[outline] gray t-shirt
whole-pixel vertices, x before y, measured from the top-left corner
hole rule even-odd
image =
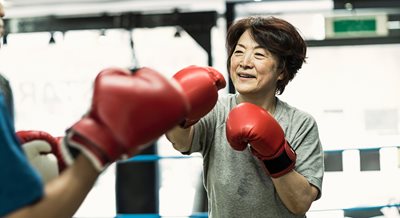
[[[225,132],[225,122],[231,109],[237,105],[236,95],[229,94],[220,98],[211,112],[194,125],[194,136],[189,154],[199,151],[203,157],[204,185],[207,192],[209,216],[215,218],[236,218],[250,217],[259,218],[275,218],[306,217],[293,215],[282,203],[274,187],[271,179],[263,169],[262,162],[252,155],[250,149],[239,151],[233,150],[228,143]],[[274,116],[284,130],[286,139],[296,152],[297,156],[295,170],[304,176],[314,186],[321,190],[324,170],[323,152],[319,137],[317,125],[312,116],[293,107],[278,99]]]

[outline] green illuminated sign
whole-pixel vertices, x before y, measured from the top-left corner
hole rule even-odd
[[[374,19],[370,19],[366,20],[338,20],[334,21],[333,25],[334,29],[334,32],[338,33],[349,32],[361,32],[359,31],[375,32],[377,29],[376,20]]]
[[[347,38],[370,37],[375,37],[384,36],[388,35],[387,18],[387,14],[377,14],[375,15],[365,15],[333,16],[325,18],[325,28],[326,38]]]

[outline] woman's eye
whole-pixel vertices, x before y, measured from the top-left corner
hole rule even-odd
[[[266,56],[262,53],[255,53],[255,57],[260,58],[262,58]]]
[[[234,53],[237,54],[242,54],[243,52],[244,51],[237,50],[236,49]]]

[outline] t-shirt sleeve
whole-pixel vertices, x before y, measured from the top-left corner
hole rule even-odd
[[[292,141],[289,142],[292,147],[295,151],[297,155],[296,164],[295,168],[297,172],[301,174],[306,177],[309,182],[319,190],[317,198],[318,199],[321,197],[322,183],[324,171],[324,164],[323,151],[321,143],[319,136],[317,123],[311,115],[305,114],[304,116],[300,116],[298,120],[294,122],[297,126],[297,131]]]
[[[0,123],[1,127],[0,134],[0,164],[1,162],[0,173],[1,177],[0,182],[0,218],[11,212],[39,200],[43,195],[43,184],[41,179],[37,172],[29,164],[16,138],[13,124],[9,114],[6,110],[3,97],[0,93]]]
[[[217,106],[212,109],[214,110],[212,110],[197,123],[194,126],[194,133],[191,148],[189,152],[188,153],[190,154],[196,152],[200,152],[203,156],[207,153],[208,145],[211,145],[214,136],[216,125],[216,118],[218,111],[218,103]]]

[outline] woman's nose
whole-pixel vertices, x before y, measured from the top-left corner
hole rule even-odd
[[[252,58],[250,54],[245,54],[242,59],[240,63],[240,66],[243,68],[248,68],[253,66],[253,63]]]

